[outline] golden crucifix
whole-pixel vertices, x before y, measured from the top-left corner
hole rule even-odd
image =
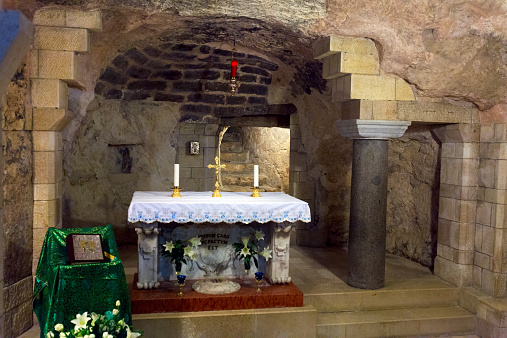
[[[210,164],[208,165],[208,169],[210,169],[214,168],[216,171],[216,178],[215,189],[213,193],[212,197],[221,197],[221,195],[219,189],[219,170],[225,168],[226,166],[225,164],[221,165],[220,163],[219,165],[219,157],[215,157],[215,165]]]

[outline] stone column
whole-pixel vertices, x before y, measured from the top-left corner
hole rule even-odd
[[[386,221],[388,162],[388,139],[401,137],[411,123],[406,121],[351,120],[346,120],[338,122],[338,128],[342,136],[354,139],[352,174],[348,261],[349,270],[347,283],[354,287],[365,289],[377,289],[383,287],[385,275]]]

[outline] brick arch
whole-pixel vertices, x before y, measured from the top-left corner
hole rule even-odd
[[[234,52],[204,44],[182,43],[165,43],[158,46],[134,47],[115,57],[112,61],[102,72],[95,88],[95,94],[100,95],[107,99],[118,99],[127,101],[144,100],[180,103],[180,112],[183,118],[198,118],[204,115],[212,115],[217,117],[266,114],[270,113],[267,97],[272,78],[272,73],[278,70],[278,64],[261,57],[243,52]],[[238,61],[238,80],[240,84],[237,95],[231,96],[229,86],[230,74],[230,62],[233,57]]]

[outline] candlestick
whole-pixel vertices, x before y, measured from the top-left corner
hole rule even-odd
[[[172,197],[181,197],[179,186],[175,186],[173,189],[173,192]]]
[[[179,164],[174,164],[174,185],[175,187],[179,187]]]
[[[259,167],[258,165],[254,165],[254,187],[259,187]]]

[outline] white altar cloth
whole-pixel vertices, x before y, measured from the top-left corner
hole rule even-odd
[[[229,223],[243,223],[247,224],[255,221],[261,223],[273,221],[279,223],[287,221],[292,222],[299,221],[308,222],[312,221],[308,203],[281,192],[262,192],[260,198],[251,197],[251,192],[221,192],[222,197],[212,197],[212,192],[181,192],[182,198],[173,198],[171,192],[135,191],[128,212],[128,222],[136,222],[151,223],[155,222],[166,223],[186,223],[190,222],[199,223],[207,222],[214,223],[224,222]]]

